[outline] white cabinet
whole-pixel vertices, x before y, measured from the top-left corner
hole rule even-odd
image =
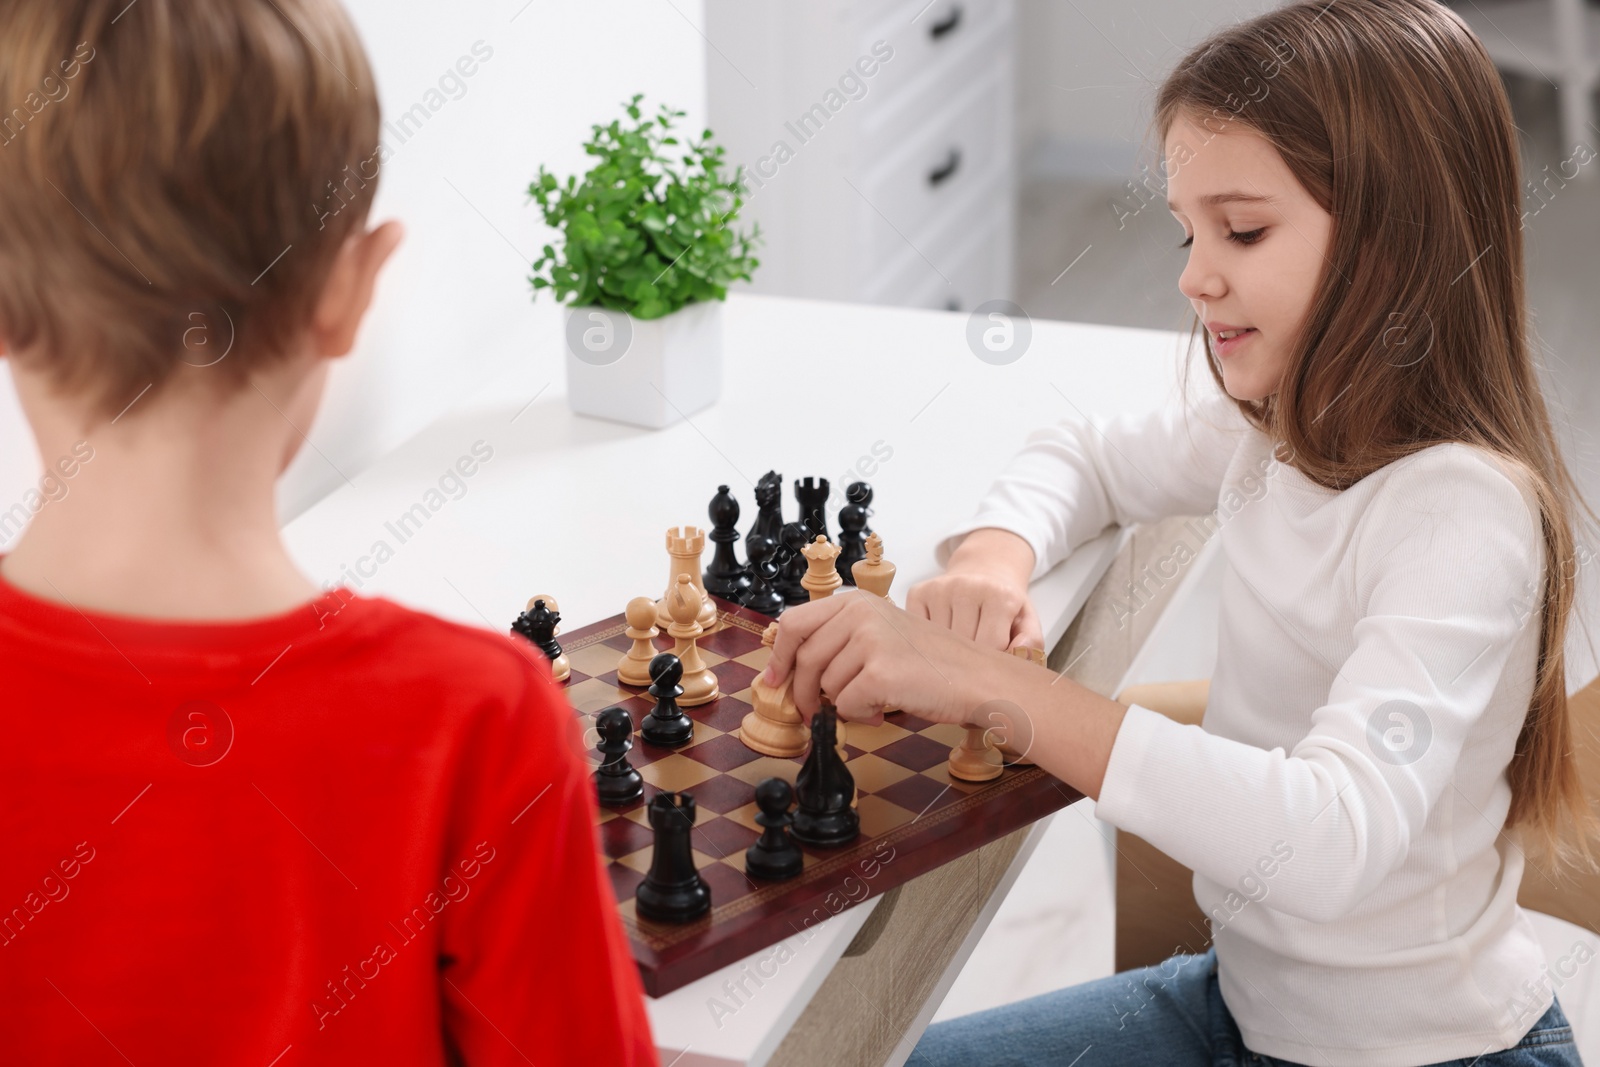
[[[1011,298],[1016,172],[1014,159],[1015,19],[1012,0],[838,0],[802,3],[785,0],[706,0],[708,108],[710,124],[733,165],[744,165],[749,199],[742,219],[759,223],[765,238],[754,291],[802,297],[966,310],[992,298]]]

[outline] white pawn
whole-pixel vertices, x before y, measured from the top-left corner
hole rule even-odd
[[[625,611],[625,616],[628,626],[624,634],[633,640],[632,647],[622,656],[617,669],[618,679],[621,684],[648,687],[652,681],[648,668],[650,661],[657,653],[652,641],[660,633],[654,624],[656,616],[655,601],[648,597],[638,597],[629,601]]]
[[[673,621],[667,631],[675,642],[673,653],[679,658],[683,671],[681,685],[684,691],[677,702],[681,708],[707,704],[720,696],[718,677],[705,664],[696,643],[704,631],[697,619],[704,601],[688,574],[679,574],[675,585],[668,598],[668,608]]]
[[[963,743],[951,749],[947,770],[952,777],[975,782],[988,781],[998,777],[1003,773],[1004,765],[1001,755],[988,735],[988,727],[966,725]]]

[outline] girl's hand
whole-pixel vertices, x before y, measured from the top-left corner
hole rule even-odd
[[[913,586],[907,597],[907,612],[947,629],[983,647],[1006,651],[1014,647],[1042,648],[1044,644],[1041,624],[1024,587],[1020,587],[1000,577],[980,572],[951,571]]]
[[[850,590],[785,611],[764,680],[778,686],[792,675],[794,700],[808,722],[827,693],[842,719],[880,724],[884,707],[896,707],[935,721],[964,723],[998,687],[1001,675],[1021,661],[978,646],[943,627],[898,609],[891,603],[867,593]]]
[[[907,599],[907,611],[988,648],[1005,651],[1015,647],[1043,648],[1042,628],[1026,591],[1036,562],[1033,549],[1025,539],[1009,530],[983,527],[966,535],[951,555],[945,574],[912,587]]]

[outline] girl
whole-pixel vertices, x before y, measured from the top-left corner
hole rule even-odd
[[[785,617],[766,680],[789,679],[807,716],[828,692],[843,717],[876,722],[888,705],[956,723],[999,698],[1015,710],[997,724],[1013,746],[1096,801],[1096,815],[1147,840],[1193,870],[1197,902],[1214,920],[1212,950],[931,1027],[911,1064],[1303,1064],[1402,1067],[1448,1061],[1481,1065],[1579,1063],[1531,925],[1516,904],[1526,841],[1568,856],[1559,832],[1570,816],[1584,860],[1593,827],[1573,762],[1563,651],[1576,567],[1570,506],[1578,494],[1556,448],[1525,338],[1517,140],[1503,86],[1482,46],[1456,15],[1432,0],[1320,0],[1293,4],[1218,34],[1184,59],[1160,90],[1154,118],[1165,152],[1170,206],[1191,251],[1179,285],[1206,331],[1208,366],[1222,391],[1189,410],[1060,427],[1033,437],[966,524],[940,547],[949,571],[913,590],[905,614],[859,593],[801,606]],[[1219,507],[1225,570],[1215,671],[1203,729],[1109,700],[1000,651],[1040,639],[1025,587],[1103,527]],[[1242,882],[1266,888],[1241,910],[1221,905]]]

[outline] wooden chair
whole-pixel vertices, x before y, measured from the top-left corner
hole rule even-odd
[[[1205,951],[1210,942],[1206,917],[1193,900],[1191,871],[1134,835],[1119,831],[1116,836],[1118,853],[1115,884],[1115,965],[1117,972],[1154,964],[1176,953]],[[1522,906],[1600,933],[1600,874],[1590,873],[1558,879],[1530,857],[1518,897]],[[1210,679],[1129,686],[1115,697],[1121,704],[1138,704],[1186,724],[1200,724],[1206,704]],[[1576,713],[1576,741],[1580,770],[1587,795],[1600,798],[1600,678],[1570,698]]]

